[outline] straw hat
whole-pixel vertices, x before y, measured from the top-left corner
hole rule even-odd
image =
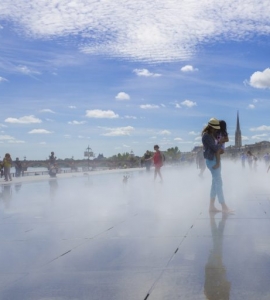
[[[215,129],[220,129],[220,125],[219,120],[218,120],[215,118],[211,118],[208,123],[209,126]]]

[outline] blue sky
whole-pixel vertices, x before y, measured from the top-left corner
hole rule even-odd
[[[238,109],[244,145],[270,139],[270,96],[269,92],[270,84],[270,25],[269,21],[270,9],[268,1],[227,1],[223,3],[216,1],[167,1],[155,0],[148,2],[140,0],[134,1],[47,0],[2,0],[0,4],[0,90],[1,112],[0,128],[1,158],[8,151],[13,158],[46,159],[51,151],[55,151],[57,157],[81,159],[88,144],[95,154],[103,153],[106,157],[132,150],[137,155],[142,156],[146,150],[152,150],[154,144],[159,144],[162,150],[177,146],[183,152],[192,150],[194,146],[201,143],[200,132],[211,117],[226,120],[231,141],[228,145],[233,144]]]

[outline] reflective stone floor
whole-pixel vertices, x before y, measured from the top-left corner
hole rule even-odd
[[[270,176],[262,162],[256,172],[241,169],[241,165],[223,161],[223,171],[224,191],[227,203],[236,213],[228,215],[220,213],[213,215],[208,213],[208,199],[211,182],[210,173],[206,170],[203,179],[199,178],[196,166],[171,168],[163,167],[164,183],[153,182],[153,170],[149,173],[142,171],[130,172],[127,184],[122,183],[123,174],[118,173],[86,176],[70,178],[45,179],[37,182],[28,179],[21,183],[16,179],[9,185],[0,185],[0,300],[60,300],[64,299],[143,300],[205,299],[214,300],[225,299],[270,300]]]

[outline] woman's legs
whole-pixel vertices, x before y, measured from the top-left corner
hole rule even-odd
[[[212,177],[212,184],[210,194],[210,203],[209,210],[212,211],[217,211],[217,210],[214,205],[216,196],[218,197],[218,200],[222,207],[223,212],[224,211],[228,211],[229,210],[225,203],[225,199],[224,198],[222,185],[221,170],[221,165],[219,168],[215,169],[213,169],[213,167],[216,163],[216,162],[215,158],[214,160],[206,160],[206,164],[211,173]]]
[[[11,182],[12,180],[11,174],[10,171],[10,166],[8,169],[8,177]]]
[[[155,166],[154,181],[156,178],[158,174],[160,178],[162,182],[163,180],[160,170],[160,167],[159,166]]]
[[[10,181],[12,180],[10,172],[10,167],[4,167],[4,171],[5,181],[11,180]]]

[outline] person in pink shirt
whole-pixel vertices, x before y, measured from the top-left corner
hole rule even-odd
[[[161,174],[160,170],[163,165],[163,155],[159,149],[159,147],[160,146],[156,145],[154,147],[155,152],[153,156],[146,160],[153,160],[154,165],[155,169],[154,174],[154,180],[156,180],[157,174],[160,178],[162,183],[163,179],[163,178]]]

